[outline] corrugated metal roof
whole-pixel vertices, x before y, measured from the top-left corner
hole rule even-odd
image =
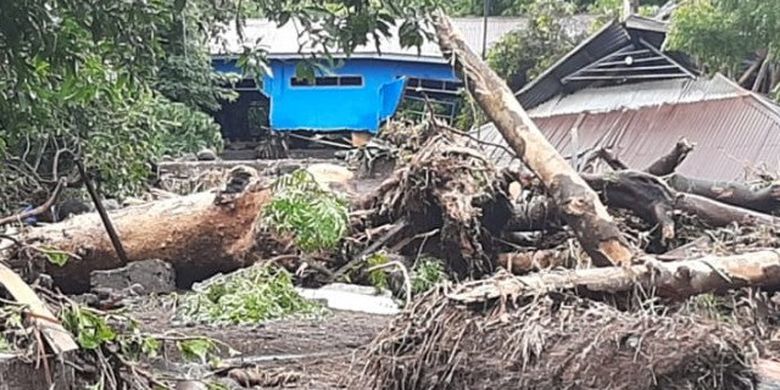
[[[564,90],[564,86],[560,79],[606,55],[624,47],[632,41],[628,31],[619,23],[614,21],[604,26],[595,34],[575,47],[571,52],[561,59],[518,92],[516,96],[523,107],[530,108],[535,107]]]
[[[561,95],[551,99],[528,112],[532,117],[545,117],[584,112],[594,113],[624,109],[636,109],[644,107],[668,104],[688,103],[726,98],[749,93],[721,74],[717,75],[711,78],[702,77],[695,79],[673,79],[599,88],[588,88],[569,95]]]
[[[570,82],[564,85],[562,79],[567,76],[606,56],[631,45],[638,47],[643,40],[657,49],[661,48],[665,39],[666,23],[633,15],[622,23],[615,20],[603,27],[597,32],[581,43],[530,83],[516,93],[516,97],[523,107],[530,109],[536,107],[551,98],[562,93],[569,93],[591,86],[594,81],[582,81]],[[682,66],[688,67],[685,60],[680,58],[673,58],[679,62],[683,62]]]
[[[243,52],[243,46],[255,47],[255,45],[268,51],[270,58],[288,57],[299,57],[301,53],[311,53],[319,50],[309,42],[307,34],[299,34],[300,27],[293,20],[280,27],[274,22],[263,19],[249,19],[243,29],[244,39],[240,39],[235,26],[226,26],[226,30],[211,42],[211,53],[215,56],[229,56]],[[402,57],[412,59],[416,58],[445,62],[436,42],[425,41],[419,53],[416,48],[401,48],[395,28],[390,38],[381,37],[380,48],[383,58]],[[513,30],[526,28],[528,22],[527,18],[491,17],[488,19],[487,42],[489,47]],[[477,52],[481,52],[482,44],[482,18],[471,17],[469,18],[453,18],[453,24],[460,31],[471,48]],[[579,34],[585,32],[594,18],[587,15],[578,15],[565,22],[565,28],[572,34]],[[379,57],[373,39],[369,39],[369,43],[356,49],[352,57]]]
[[[744,93],[721,99],[682,103],[595,113],[574,113],[534,119],[535,123],[560,153],[567,156],[575,153],[572,143],[572,130],[576,125],[578,137],[578,152],[601,147],[609,147],[632,168],[643,169],[656,159],[669,151],[679,139],[685,138],[696,144],[696,148],[677,170],[681,173],[695,177],[719,180],[740,180],[746,178],[746,169],[764,164],[770,169],[780,170],[780,108],[753,93]],[[505,142],[493,125],[489,124],[473,132],[482,140],[506,146]],[[498,164],[508,164],[513,157],[499,147],[481,145]]]

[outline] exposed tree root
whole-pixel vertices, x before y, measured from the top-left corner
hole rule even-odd
[[[472,308],[460,307],[439,292],[433,292],[420,299],[375,339],[365,359],[364,377],[375,389],[496,389],[507,388],[551,390],[564,389],[753,389],[754,378],[749,363],[751,344],[749,335],[737,326],[725,327],[696,317],[677,314],[661,316],[650,313],[625,313],[605,304],[567,296],[549,295],[523,301],[519,306],[505,300]]]

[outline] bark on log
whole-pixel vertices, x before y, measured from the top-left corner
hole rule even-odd
[[[724,203],[766,213],[771,213],[780,211],[780,182],[774,183],[767,187],[759,190],[754,190],[747,186],[736,182],[720,182],[686,177],[679,174],[674,174],[666,180],[669,186],[678,191],[694,194],[715,200]]]
[[[581,175],[593,189],[602,193],[607,204],[614,207],[630,210],[646,221],[657,226],[661,229],[661,236],[665,240],[675,237],[674,221],[672,215],[674,208],[674,194],[655,177],[639,172],[627,171],[603,174],[604,175],[586,174]]]
[[[477,303],[492,299],[538,295],[566,289],[583,289],[595,292],[615,293],[629,291],[640,284],[646,291],[655,290],[659,296],[677,299],[708,292],[718,292],[748,286],[776,288],[780,286],[780,251],[776,250],[763,251],[722,257],[710,256],[692,260],[662,263],[652,259],[646,264],[633,266],[628,269],[621,267],[614,267],[542,272],[520,277],[495,277],[489,280],[463,284],[458,290],[449,295],[451,299],[464,303]]]
[[[666,234],[666,228],[673,232],[673,224],[670,214],[674,209],[696,216],[703,222],[715,227],[726,226],[734,222],[745,225],[760,224],[780,226],[780,218],[751,210],[726,204],[698,195],[673,191],[657,177],[643,172],[625,170],[602,175],[584,174],[582,175],[593,188],[603,192],[607,205],[631,210],[639,216],[649,222],[658,224],[664,229],[664,237],[669,238]]]
[[[457,69],[464,75],[465,83],[479,105],[493,122],[507,142],[522,160],[541,180],[566,220],[596,265],[629,264],[634,254],[623,238],[620,231],[595,193],[542,134],[506,85],[468,46],[459,32],[454,29],[449,18],[441,11],[435,15],[434,23],[442,52],[448,57],[455,60]]]
[[[263,188],[238,193],[234,199],[225,194],[206,192],[134,206],[110,213],[111,218],[125,247],[130,262],[155,258],[171,263],[177,272],[177,284],[184,286],[217,273],[231,271],[246,265],[253,260],[247,256],[255,247],[261,256],[273,256],[275,250],[282,247],[271,235],[253,227],[262,206],[270,199],[270,192]],[[59,287],[67,292],[81,292],[89,289],[90,271],[112,269],[126,265],[118,259],[99,217],[96,213],[78,215],[66,221],[31,230],[23,239],[29,244],[76,254],[80,258],[72,258],[62,267],[47,263],[46,272],[52,276]]]

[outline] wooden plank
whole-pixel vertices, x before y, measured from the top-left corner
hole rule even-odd
[[[22,280],[20,276],[6,266],[0,263],[0,282],[16,301],[27,306],[30,313],[30,319],[42,333],[54,353],[59,355],[65,352],[76,350],[79,348],[69,332],[65,330],[54,315],[38,297],[34,291]]]

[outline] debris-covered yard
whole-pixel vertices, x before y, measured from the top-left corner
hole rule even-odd
[[[34,208],[0,221],[0,389],[96,388],[127,389],[351,388],[356,389],[767,389],[780,385],[780,191],[779,177],[765,175],[750,183],[719,183],[684,176],[675,171],[696,146],[683,140],[648,167],[629,167],[608,149],[589,151],[573,164],[551,146],[500,78],[466,44],[442,12],[433,17],[439,44],[463,75],[475,101],[497,127],[517,160],[506,167],[486,156],[484,141],[431,116],[420,123],[389,122],[378,137],[340,159],[160,161],[154,189],[107,212],[96,195],[97,210],[36,227],[20,223],[39,214]]]

